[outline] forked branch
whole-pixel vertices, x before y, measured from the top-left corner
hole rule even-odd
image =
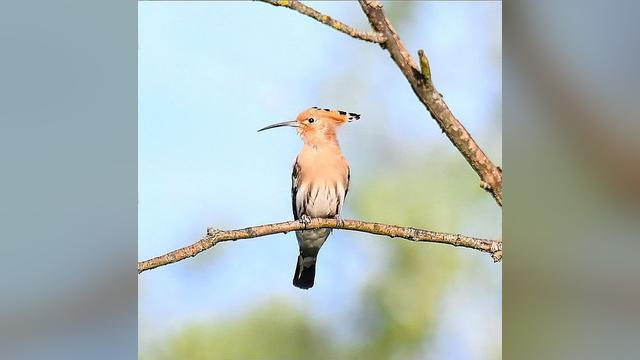
[[[260,237],[280,233],[286,233],[292,231],[308,229],[329,228],[356,231],[385,236],[401,238],[417,242],[426,242],[446,244],[473,249],[491,254],[495,262],[500,261],[502,256],[502,242],[497,240],[490,240],[462,235],[430,231],[421,229],[354,220],[330,219],[312,219],[306,224],[300,221],[291,221],[257,226],[236,230],[220,230],[209,228],[204,236],[198,241],[192,244],[148,260],[138,262],[138,273],[180,261],[189,257],[195,256],[221,242]]]
[[[381,33],[373,32],[366,32],[360,31],[346,24],[334,19],[327,15],[323,14],[308,6],[296,0],[258,0],[275,6],[281,6],[289,8],[314,19],[337,30],[357,39],[363,40],[375,43],[382,43],[387,40]]]

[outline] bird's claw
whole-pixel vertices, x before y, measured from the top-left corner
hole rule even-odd
[[[311,219],[308,215],[304,214],[300,217],[300,222],[302,222],[305,226],[305,227],[311,223]]]
[[[336,214],[334,218],[339,222],[341,226],[344,226],[344,219],[338,214]]]

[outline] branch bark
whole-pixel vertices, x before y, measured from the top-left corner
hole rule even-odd
[[[291,221],[257,226],[236,230],[221,230],[209,228],[204,236],[195,243],[148,260],[138,262],[138,273],[180,261],[189,257],[193,257],[221,242],[253,238],[299,230],[325,228],[348,230],[392,237],[397,237],[417,242],[426,242],[447,244],[477,250],[491,254],[496,263],[502,259],[502,241],[471,237],[459,234],[436,232],[408,227],[353,220],[331,219],[312,219],[308,224],[298,221]]]
[[[308,6],[307,6],[296,0],[258,0],[275,6],[281,6],[289,8],[314,19],[337,30],[357,39],[375,43],[382,43],[387,40],[383,34],[375,32],[362,32],[346,24],[334,19],[327,15],[323,14]]]

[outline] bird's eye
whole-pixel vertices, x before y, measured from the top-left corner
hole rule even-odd
[[[315,121],[315,119],[313,118],[309,118],[308,121],[310,123],[314,123]]]

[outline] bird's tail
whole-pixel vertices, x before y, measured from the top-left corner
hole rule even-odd
[[[316,263],[316,255],[310,256],[306,256],[301,252],[298,258],[294,275],[293,280],[293,285],[299,288],[303,289],[307,289],[312,288],[314,284]]]

